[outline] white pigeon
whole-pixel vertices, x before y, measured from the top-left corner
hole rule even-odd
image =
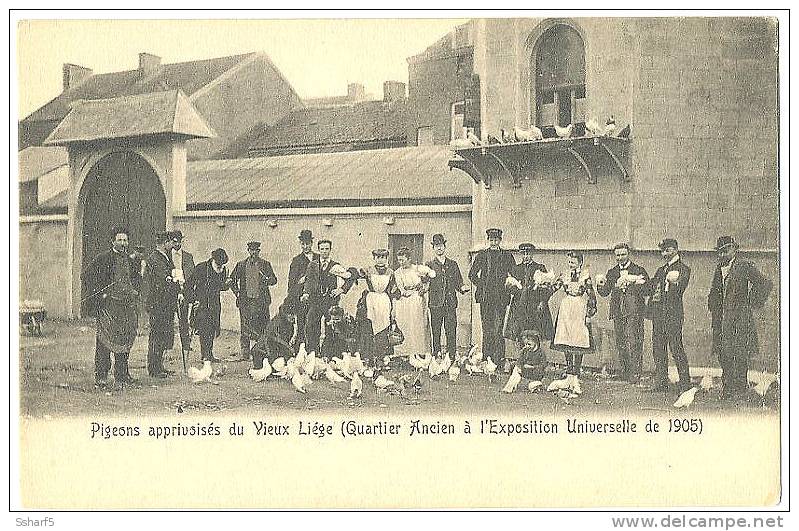
[[[528,388],[529,392],[534,393],[536,392],[543,387],[543,383],[540,381],[532,381],[528,383]]]
[[[574,128],[574,124],[569,123],[566,127],[561,127],[557,125],[554,126],[556,134],[560,138],[568,138],[572,135]]]
[[[207,360],[203,360],[203,366],[201,369],[191,366],[188,369],[188,375],[192,383],[199,383],[205,381],[209,381],[213,371],[211,361]]]
[[[295,360],[295,366],[299,367],[304,365],[308,355],[304,343],[302,343],[296,355]]]
[[[325,373],[329,365],[329,364],[322,359],[317,357],[314,364],[314,370],[311,378],[317,379],[321,378]]]
[[[354,372],[361,374],[365,371],[365,366],[361,358],[360,352],[356,352],[352,355],[351,362],[351,366]]]
[[[375,386],[379,389],[384,390],[389,387],[397,385],[394,381],[393,381],[384,377],[383,375],[378,375],[374,382]]]
[[[514,287],[520,290],[523,288],[523,287],[520,281],[514,277],[509,274],[505,281],[505,287],[507,288]]]
[[[448,352],[447,352],[440,365],[441,365],[442,372],[447,372],[450,368],[452,365],[452,361]]]
[[[265,380],[272,372],[272,367],[268,362],[263,365],[262,369],[256,369],[252,368],[248,370],[248,373],[252,379],[256,382],[261,382]]]
[[[370,368],[368,368],[363,372],[363,376],[367,378],[372,378],[374,375],[374,370]]]
[[[459,366],[460,365],[454,364],[449,368],[448,373],[449,381],[453,382],[457,381],[461,371],[461,370]]]
[[[325,372],[325,377],[332,383],[339,383],[345,381],[345,378],[339,375],[332,367],[328,366]]]
[[[291,378],[291,382],[294,387],[298,392],[303,393],[307,392],[305,388],[306,381],[303,374],[299,371],[295,371]]]
[[[285,377],[289,379],[293,378],[298,371],[298,367],[296,363],[296,358],[292,357],[286,362],[286,366]]]
[[[412,354],[409,358],[409,364],[413,367],[417,369],[427,370],[432,359],[432,355],[428,353],[422,358],[416,354]]]
[[[670,282],[670,283],[674,283],[678,281],[680,276],[679,271],[669,271],[666,275],[666,280]]]
[[[341,362],[337,368],[345,377],[350,378],[354,371],[352,363],[353,358],[350,352],[343,352]]]
[[[695,395],[698,390],[697,386],[692,388],[682,393],[678,398],[673,405],[676,408],[686,408],[692,404],[694,400]]]
[[[491,356],[488,356],[486,360],[483,363],[482,367],[482,371],[491,379],[494,375],[497,369],[497,365],[492,360]]]
[[[771,387],[775,381],[779,381],[779,376],[775,374],[771,374],[757,371],[749,371],[748,376],[749,381],[756,385],[752,388],[760,397],[764,396]]]
[[[332,357],[330,360],[329,365],[334,369],[339,371],[343,371],[343,362],[342,358],[336,357]]]
[[[307,354],[304,362],[302,366],[304,373],[312,376],[315,372],[316,355],[315,351],[313,351]]]
[[[469,131],[466,138],[474,145],[477,146],[482,145],[482,142],[473,132]]]
[[[348,269],[343,266],[339,264],[335,264],[329,269],[329,273],[340,278],[345,279],[349,279],[352,277],[352,273]]]
[[[468,362],[465,366],[466,371],[471,375],[483,372],[481,367],[478,365],[474,365]]]
[[[435,358],[431,357],[428,367],[428,371],[430,376],[430,378],[434,378],[441,374],[443,371],[440,364],[437,362]]]
[[[703,391],[707,391],[713,388],[714,384],[713,383],[713,377],[710,375],[704,375],[700,383],[700,387]]]
[[[463,138],[457,138],[449,141],[449,146],[453,148],[467,148],[474,147],[474,144],[470,140]]]
[[[535,285],[551,285],[556,282],[557,276],[554,271],[550,272],[543,272],[538,270],[533,273],[533,280]]]
[[[281,377],[285,376],[286,372],[286,360],[282,357],[278,357],[272,363],[272,367],[275,375]]]
[[[479,364],[482,359],[483,355],[481,350],[480,350],[478,345],[473,345],[470,349],[467,355],[470,364],[476,366]]]
[[[590,136],[601,136],[604,134],[605,130],[599,123],[595,118],[591,117],[586,121],[585,126],[586,130]]]
[[[517,142],[535,141],[543,139],[543,135],[542,130],[532,125],[530,129],[525,129],[515,126],[513,129],[514,135]]]
[[[357,372],[354,372],[352,378],[350,385],[350,393],[349,398],[356,398],[362,395],[363,384],[361,379]]]
[[[615,120],[613,116],[611,116],[606,122],[606,124],[604,130],[604,136],[612,136],[612,135],[616,129],[616,124]]]
[[[521,374],[518,367],[514,367],[513,371],[510,376],[506,384],[502,390],[502,392],[507,393],[513,393],[522,379]]]

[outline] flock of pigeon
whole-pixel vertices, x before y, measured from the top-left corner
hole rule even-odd
[[[512,132],[500,129],[498,137],[488,133],[484,142],[471,131],[464,127],[464,137],[453,139],[450,143],[450,147],[457,148],[466,148],[485,145],[556,140],[552,138],[545,139],[542,130],[534,125],[527,129],[514,126]],[[603,126],[595,118],[589,117],[585,123],[585,137],[608,137],[613,136],[617,128],[615,120],[612,115]],[[571,123],[563,127],[554,124],[555,133],[559,139],[571,138],[575,131],[575,125]],[[624,138],[629,137],[630,131],[629,123],[614,136]]]
[[[422,386],[422,378],[426,373],[430,379],[447,378],[451,382],[456,382],[464,369],[470,375],[485,375],[491,383],[495,380],[498,367],[489,355],[485,358],[477,346],[473,346],[467,355],[451,358],[448,353],[442,358],[437,358],[428,353],[424,356],[411,355],[407,361],[416,371],[399,376],[395,381],[388,378],[377,369],[368,366],[361,358],[360,353],[344,352],[341,357],[334,357],[329,360],[318,357],[315,352],[307,352],[302,344],[297,355],[288,359],[279,357],[270,364],[266,359],[262,369],[249,369],[248,374],[253,381],[262,382],[270,378],[289,382],[297,392],[306,393],[314,381],[324,379],[334,384],[350,381],[350,399],[361,398],[365,381],[370,382],[377,390],[402,396],[411,388],[418,394]],[[714,388],[714,378],[721,375],[714,373],[714,369],[706,369],[699,384],[681,393],[672,407],[685,409],[692,404],[698,391],[705,393]],[[215,374],[211,361],[204,361],[202,368],[190,366],[187,373],[191,383],[208,382],[218,384],[211,376],[223,376],[223,368],[218,368]],[[751,371],[750,380],[755,384],[753,389],[759,396],[764,396],[773,383],[780,378],[775,375]],[[581,395],[581,391],[559,385],[560,380],[555,380],[545,389],[566,402]],[[505,385],[502,389],[502,393],[514,393],[523,379],[518,367],[514,366]],[[541,381],[530,381],[527,386],[529,392],[536,393],[544,389]],[[392,360],[387,356],[383,361],[384,367]]]

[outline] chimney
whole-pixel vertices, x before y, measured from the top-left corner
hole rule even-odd
[[[347,89],[347,97],[350,102],[359,102],[365,100],[365,89],[363,84],[357,83],[349,83]]]
[[[63,92],[77,85],[89,77],[93,74],[93,70],[77,65],[67,63],[63,65]]]
[[[161,57],[152,54],[146,53],[139,53],[139,70],[144,74],[149,74],[156,70],[160,65],[161,61]]]
[[[384,102],[388,102],[401,101],[405,99],[406,89],[406,85],[404,82],[396,81],[385,81],[383,85],[383,98]]]

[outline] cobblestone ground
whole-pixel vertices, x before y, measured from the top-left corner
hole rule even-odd
[[[137,385],[98,390],[94,389],[93,354],[95,333],[92,321],[46,322],[43,337],[20,335],[20,405],[22,415],[55,417],[92,415],[151,416],[181,412],[213,414],[306,411],[345,412],[355,410],[374,413],[390,411],[397,414],[434,413],[464,414],[486,412],[543,415],[547,414],[570,415],[594,412],[631,415],[677,412],[672,406],[677,393],[650,393],[640,387],[588,373],[583,376],[583,396],[565,400],[546,392],[530,394],[523,385],[513,394],[500,393],[508,376],[500,373],[493,382],[483,375],[470,376],[464,372],[455,383],[441,376],[433,381],[425,376],[418,396],[412,389],[403,396],[378,391],[367,379],[362,398],[350,401],[348,382],[333,384],[324,379],[313,382],[306,395],[296,392],[287,380],[272,379],[259,383],[253,382],[246,373],[251,364],[243,362],[222,363],[216,367],[224,372],[211,383],[192,384],[182,374],[182,364],[178,348],[169,355],[166,367],[177,372],[171,379],[159,380],[148,377],[146,371],[147,331],[136,339],[130,359],[131,374],[140,381]],[[698,391],[695,401],[682,415],[716,412],[736,412],[751,415],[777,414],[779,389],[775,384],[765,397],[754,395],[734,401],[721,401],[718,387],[706,392]],[[225,330],[215,344],[215,356],[225,358],[238,351],[238,335]],[[395,360],[393,369],[385,375],[393,379],[412,370],[403,360]],[[190,360],[199,365],[199,347],[195,337]],[[555,377],[555,367],[545,376],[545,385]],[[558,354],[552,353],[551,360],[559,361]]]

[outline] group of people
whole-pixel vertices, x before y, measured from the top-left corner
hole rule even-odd
[[[311,230],[302,230],[298,238],[301,250],[290,262],[286,298],[272,317],[270,288],[279,282],[270,262],[260,256],[261,242],[248,242],[248,255],[228,275],[226,250],[215,248],[207,261],[195,265],[192,255],[182,249],[183,235],[179,230],[158,232],[155,250],[145,258],[140,247],[128,255],[128,230],[113,229],[111,249],[95,258],[84,273],[86,311],[97,318],[95,373],[97,387],[107,387],[113,352],[115,382],[134,383],[128,368],[128,354],[136,336],[138,300],[143,299],[149,318],[148,375],[164,379],[174,373],[163,366],[164,353],[174,346],[174,322],[176,313],[182,352],[191,351],[191,335],[198,334],[201,360],[218,362],[212,347],[220,332],[221,292],[233,291],[240,316],[240,352],[229,361],[252,360],[254,370],[263,368],[263,363],[295,354],[302,347],[328,358],[355,351],[375,365],[387,366],[393,356],[443,355],[456,360],[458,297],[470,291],[456,262],[448,257],[444,234],[432,235],[433,258],[421,265],[406,247],[396,250],[397,270],[388,266],[389,250],[373,249],[373,262],[366,267],[346,267],[332,258],[333,242],[324,238],[315,243]],[[509,373],[514,366],[505,354],[505,339],[518,342],[520,350],[516,365],[539,386],[547,360],[540,347],[544,340],[565,356],[566,374],[550,383],[549,389],[581,394],[580,373],[584,354],[594,349],[591,321],[597,312],[597,295],[610,298],[610,318],[613,322],[621,378],[635,384],[642,375],[644,319],[652,321],[655,392],[668,390],[668,351],[677,365],[679,393],[691,387],[688,360],[681,338],[684,319],[683,296],[690,282],[691,268],[681,260],[676,239],[668,238],[658,243],[664,262],[651,278],[643,267],[632,261],[630,246],[622,242],[612,248],[617,264],[604,274],[591,275],[580,251],[567,252],[567,272],[556,275],[534,260],[535,245],[520,243],[521,262],[517,264],[511,251],[501,247],[502,229],[487,229],[488,247],[476,253],[468,275],[480,308],[483,354]],[[737,256],[738,246],[730,236],[721,236],[717,242],[718,263],[708,298],[713,334],[713,348],[722,367],[724,396],[734,396],[748,389],[746,371],[758,344],[751,310],[764,304],[772,285],[752,263]],[[352,316],[339,303],[356,284],[364,287]],[[550,311],[550,297],[563,291],[554,320]]]
[[[651,320],[655,369],[653,391],[669,391],[668,352],[673,357],[678,373],[677,392],[683,393],[692,387],[687,356],[683,345],[684,295],[691,277],[691,268],[680,258],[678,243],[674,238],[663,239],[658,245],[664,262],[651,278],[644,267],[632,261],[630,245],[621,242],[612,248],[617,264],[604,274],[592,275],[584,265],[584,255],[576,250],[567,253],[568,271],[556,276],[533,259],[534,244],[521,243],[522,262],[517,265],[510,251],[501,249],[502,230],[487,229],[488,247],[476,255],[468,277],[476,287],[476,302],[480,305],[483,353],[491,355],[496,363],[503,363],[507,373],[511,365],[505,359],[505,339],[517,340],[521,346],[518,368],[529,372],[533,384],[540,384],[542,360],[541,341],[549,340],[552,349],[564,352],[566,368],[564,377],[551,382],[549,390],[566,390],[579,395],[582,391],[579,378],[583,355],[594,349],[591,321],[597,312],[597,295],[610,298],[610,315],[613,325],[621,379],[637,384],[641,377],[645,318]],[[718,237],[716,248],[718,261],[708,299],[713,335],[713,351],[722,365],[723,397],[734,397],[748,390],[747,372],[750,360],[756,354],[758,342],[752,311],[764,304],[772,286],[752,262],[738,256],[738,245],[731,236]],[[548,300],[559,290],[564,292],[553,324]]]

